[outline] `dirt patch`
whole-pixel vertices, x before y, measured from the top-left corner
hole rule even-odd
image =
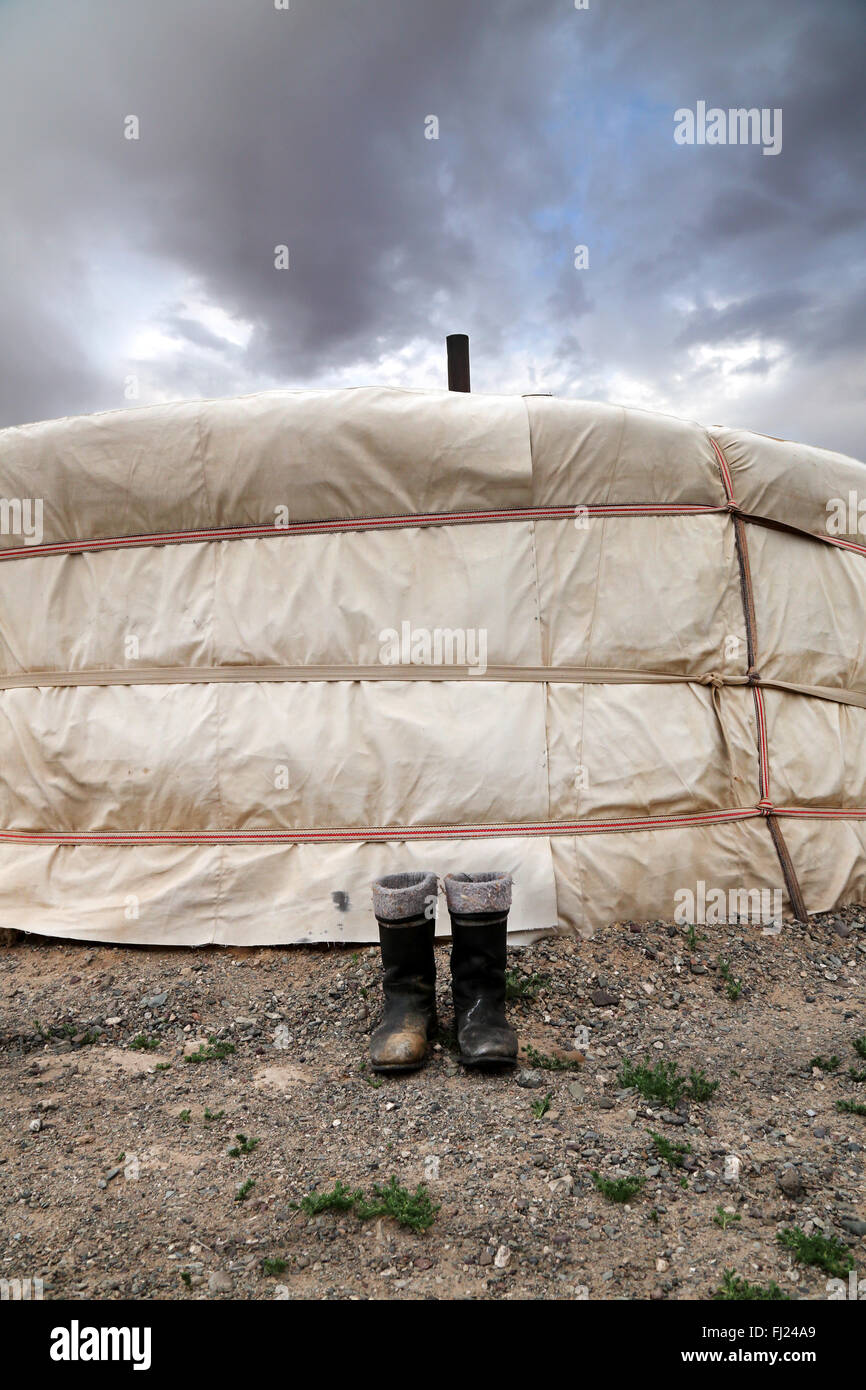
[[[112,1047],[104,1048],[100,1047],[97,1051],[92,1048],[82,1049],[81,1057],[78,1063],[78,1071],[83,1074],[108,1075],[117,1068],[126,1073],[136,1075],[153,1073],[159,1059],[139,1051]]]
[[[280,1092],[289,1092],[295,1089],[298,1085],[309,1084],[312,1078],[311,1070],[293,1066],[265,1066],[254,1073],[253,1082],[255,1089],[274,1090]]]

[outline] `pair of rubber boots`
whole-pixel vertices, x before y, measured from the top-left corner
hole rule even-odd
[[[414,1071],[424,1063],[428,1042],[436,1036],[434,933],[439,880],[434,872],[416,872],[386,876],[373,883],[373,907],[378,920],[384,977],[384,1016],[371,1039],[371,1063],[376,1072]],[[444,888],[452,926],[452,990],[460,1061],[467,1066],[490,1067],[514,1064],[517,1056],[517,1035],[505,1018],[507,921],[511,903],[512,877],[503,873],[460,874],[445,876]]]

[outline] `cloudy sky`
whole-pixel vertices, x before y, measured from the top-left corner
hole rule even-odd
[[[108,0],[0,0],[0,425],[156,401],[302,385],[444,386],[444,334],[464,330],[472,339],[473,389],[604,398],[794,438],[866,457],[866,113],[865,0],[591,0],[579,11],[572,0],[289,0]],[[673,113],[701,102],[713,107],[782,108],[782,151],[767,157],[759,145],[679,145]],[[275,268],[275,246],[289,247],[289,269]],[[575,268],[575,246],[587,246],[589,266]]]

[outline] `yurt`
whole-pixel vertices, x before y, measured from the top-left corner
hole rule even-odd
[[[0,925],[56,937],[164,945],[331,943],[376,940],[369,885],[376,876],[408,869],[509,871],[515,879],[509,932],[592,931],[603,923],[651,919],[738,920],[776,931],[781,920],[864,899],[866,871],[866,466],[845,456],[755,434],[582,400],[371,388],[266,392],[238,399],[164,404],[4,429],[0,445]]]

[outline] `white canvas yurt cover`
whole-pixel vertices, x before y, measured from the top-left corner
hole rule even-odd
[[[517,933],[702,911],[707,901],[747,908],[763,890],[799,916],[863,898],[866,887],[866,550],[865,465],[835,453],[600,403],[384,389],[269,393],[231,400],[162,405],[5,429],[0,442],[0,925],[57,936],[149,944],[261,944],[374,940],[369,884],[376,875],[405,869],[510,870],[516,882],[510,929]]]

